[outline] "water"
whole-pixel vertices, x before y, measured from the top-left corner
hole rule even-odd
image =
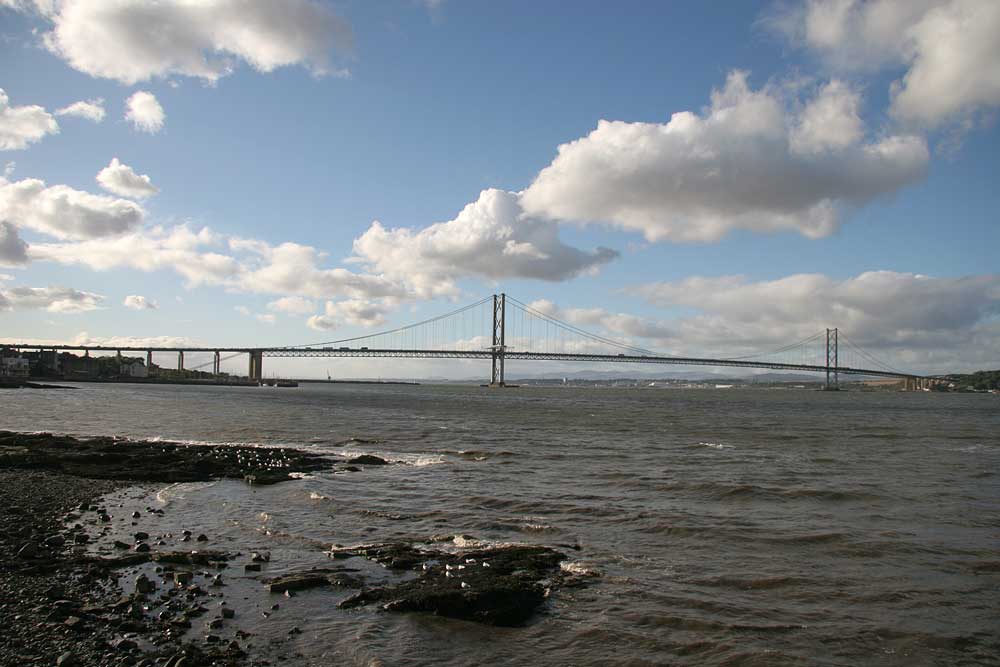
[[[4,392],[0,428],[265,445],[287,444],[335,453],[371,453],[408,464],[344,474],[323,474],[262,489],[231,481],[120,493],[108,502],[138,508],[155,503],[167,510],[156,530],[199,529],[213,537],[209,546],[272,552],[265,576],[330,562],[322,552],[331,545],[450,533],[490,540],[559,545],[576,565],[602,573],[588,587],[559,590],[527,628],[499,629],[434,617],[335,608],[350,591],[327,589],[306,592],[291,600],[267,595],[258,581],[227,570],[229,597],[245,597],[252,610],[232,624],[256,633],[255,646],[269,656],[289,655],[293,664],[409,665],[526,664],[565,665],[858,665],[998,664],[1000,660],[1000,401],[997,396],[749,390],[712,391],[524,388],[501,391],[461,386],[304,385],[294,389],[112,385],[79,385],[76,390]],[[377,443],[335,445],[353,436]],[[305,631],[289,640],[292,625]],[[282,609],[263,617],[275,601]]]

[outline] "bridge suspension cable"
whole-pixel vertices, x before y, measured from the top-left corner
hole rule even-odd
[[[507,302],[513,304],[515,309],[539,319],[564,331],[614,348],[624,350],[646,356],[664,356],[647,349],[630,345],[596,334],[587,331],[554,317],[540,311],[512,297],[507,296]],[[529,327],[529,337],[533,333]],[[515,332],[518,325],[515,324]]]
[[[476,302],[441,315],[430,318],[414,323],[388,330],[329,341],[287,346],[281,349],[293,350],[297,349],[329,346],[388,336],[414,330],[420,327],[434,324],[470,311],[489,302],[492,297],[486,297]]]
[[[867,362],[874,364],[877,368],[890,371],[895,373],[906,374],[906,372],[902,371],[879,359],[856,344],[845,334],[841,332],[840,336],[848,345],[852,349]]]

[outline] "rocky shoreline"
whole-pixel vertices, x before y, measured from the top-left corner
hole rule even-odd
[[[243,613],[239,602],[225,596],[227,571],[256,576],[270,556],[262,553],[232,554],[208,548],[213,543],[194,526],[177,534],[156,533],[159,509],[98,506],[103,496],[124,487],[228,478],[260,486],[294,479],[297,474],[328,470],[354,472],[391,463],[372,455],[344,458],[285,448],[263,448],[132,441],[106,437],[89,439],[0,431],[0,628],[0,666],[24,665],[166,667],[268,665],[270,661],[255,651],[254,636],[230,624]],[[364,606],[383,612],[421,612],[493,625],[516,626],[527,622],[554,588],[578,583],[581,578],[559,568],[566,557],[554,549],[531,545],[483,545],[462,536],[441,537],[330,549],[330,567],[259,580],[264,592],[292,597],[302,589],[326,587],[350,593],[336,605],[345,611]],[[363,575],[350,559],[375,563],[382,574]],[[132,538],[110,540],[127,528]],[[95,540],[101,549],[87,548]]]

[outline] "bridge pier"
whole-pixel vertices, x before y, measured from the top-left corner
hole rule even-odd
[[[179,349],[178,354],[178,364],[177,371],[184,371],[184,351]]]
[[[220,353],[217,349],[214,353],[213,364],[213,375],[218,376],[220,373]]]
[[[250,380],[260,382],[263,376],[262,373],[262,366],[263,352],[260,350],[249,350],[249,363],[248,376]]]
[[[146,361],[147,373],[152,366],[152,358],[153,360],[152,350],[147,350],[146,355]]]

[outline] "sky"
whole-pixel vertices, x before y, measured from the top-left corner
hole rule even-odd
[[[221,346],[281,346],[339,339],[401,326],[502,291],[553,316],[615,340],[668,354],[715,356],[769,350],[834,326],[883,361],[914,372],[935,373],[1000,367],[1000,195],[996,186],[1000,144],[1000,3],[990,0],[820,0],[743,3],[387,1],[265,0],[0,0],[0,341]],[[448,361],[269,361],[271,369],[301,376],[446,376],[480,371]]]

